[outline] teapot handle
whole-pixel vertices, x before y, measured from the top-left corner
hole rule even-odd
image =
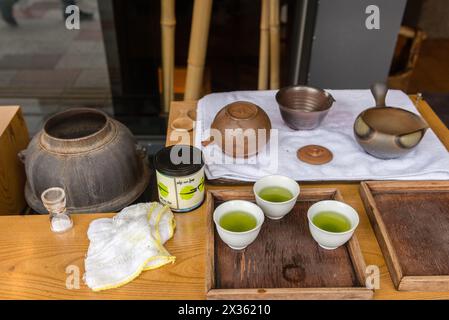
[[[388,88],[386,84],[381,82],[376,82],[378,83],[374,83],[371,87],[371,92],[375,100],[376,106],[377,107],[385,107],[386,105],[386,97],[388,90]]]
[[[215,137],[211,136],[209,138],[201,142],[202,146],[205,147],[214,142],[214,138]]]
[[[25,150],[21,150],[20,153],[19,151],[17,155],[20,161],[25,164],[26,161],[27,149],[23,149]]]

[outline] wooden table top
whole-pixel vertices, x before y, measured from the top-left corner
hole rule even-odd
[[[184,214],[176,214],[177,227],[174,237],[166,243],[166,248],[177,258],[175,264],[165,266],[159,269],[145,272],[132,282],[122,287],[97,293],[93,292],[80,280],[80,289],[67,289],[66,282],[68,277],[69,284],[73,284],[74,269],[78,268],[81,279],[84,272],[84,258],[89,244],[86,234],[89,223],[93,220],[102,217],[109,217],[113,214],[81,214],[73,215],[75,228],[65,234],[58,235],[51,232],[47,216],[0,216],[0,299],[204,299],[206,292],[205,274],[206,252],[206,217],[205,206],[192,212]],[[346,182],[344,183],[304,183],[305,187],[315,188],[324,187],[334,187],[339,189],[345,201],[356,209],[360,216],[360,224],[356,232],[367,265],[377,265],[381,272],[380,289],[375,291],[374,298],[379,299],[449,299],[449,292],[430,293],[426,292],[399,292],[395,290],[379,246],[367,217],[359,192],[359,182]],[[449,131],[426,103],[421,101],[418,108],[421,113],[448,150],[449,148]],[[173,102],[169,119],[169,123],[180,114],[180,109],[195,109],[196,102]],[[167,135],[167,144],[173,144],[177,142],[170,139],[173,130],[169,129]],[[207,185],[208,189],[220,189],[232,187]],[[250,186],[232,186],[233,189],[250,189]]]

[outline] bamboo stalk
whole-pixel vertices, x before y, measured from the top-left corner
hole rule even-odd
[[[269,11],[269,0],[261,0],[261,10],[260,33],[260,38],[259,61],[258,88],[260,90],[264,90],[268,89],[268,80],[269,58],[269,43],[270,39],[269,28],[269,22],[270,18]]]
[[[200,97],[203,80],[204,68],[206,55],[210,20],[212,8],[212,0],[195,0],[194,4],[189,48],[188,61],[186,80],[186,86],[184,100],[196,100]]]
[[[174,95],[173,91],[174,65],[175,32],[176,19],[175,14],[175,0],[161,0],[161,18],[162,42],[162,60],[163,82],[163,108],[164,112],[169,112],[170,104],[173,99]]]
[[[270,21],[270,80],[270,89],[278,89],[280,85],[279,75],[280,59],[280,41],[279,18],[279,0],[270,0],[270,7],[269,11]]]

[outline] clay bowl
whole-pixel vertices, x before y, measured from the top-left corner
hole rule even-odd
[[[387,92],[387,88],[385,84],[378,83],[372,86],[371,90],[376,101],[376,106],[365,110],[356,119],[354,125],[354,133],[356,140],[367,153],[375,157],[382,159],[390,159],[397,158],[406,154],[413,150],[420,142],[424,136],[428,126],[426,122],[419,116],[402,108],[385,106],[385,99]]]
[[[257,154],[260,148],[264,147],[270,138],[271,122],[265,111],[255,104],[245,101],[236,101],[225,106],[217,113],[211,126],[211,136],[208,141],[204,141],[202,145],[206,145],[212,142],[216,143],[222,150],[226,154],[236,158],[246,158]]]
[[[310,130],[318,127],[329,111],[332,105],[335,100],[329,93],[322,89],[306,86],[291,86],[289,87],[285,87],[279,90],[276,95],[276,100],[279,106],[282,118],[289,127],[296,130]]]

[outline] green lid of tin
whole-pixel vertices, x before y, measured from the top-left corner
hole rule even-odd
[[[189,145],[174,145],[172,146],[166,147],[157,152],[154,158],[154,166],[157,171],[162,174],[172,176],[185,176],[193,174],[199,171],[204,165],[202,153],[200,149]]]

